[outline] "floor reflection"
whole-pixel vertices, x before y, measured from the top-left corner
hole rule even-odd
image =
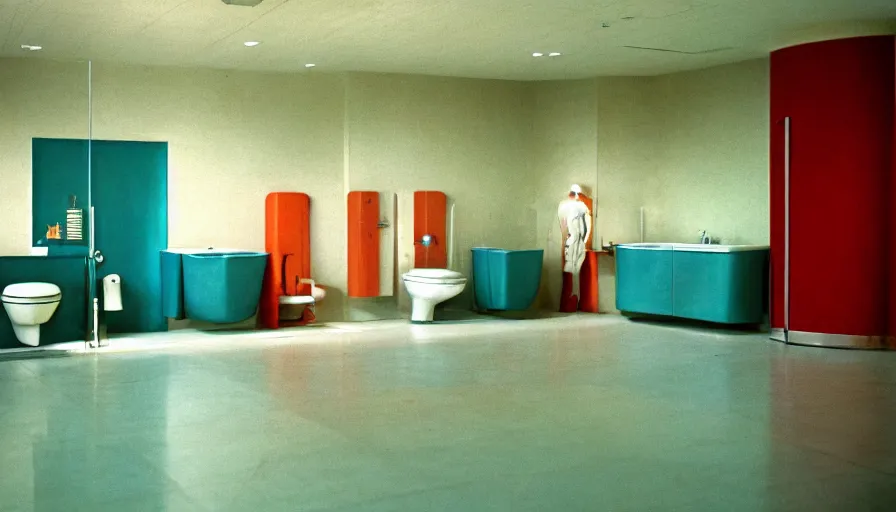
[[[826,495],[844,506],[861,507],[880,503],[886,497],[896,504],[896,492],[888,478],[896,475],[896,360],[891,353],[830,350],[801,347],[786,347],[772,359],[771,384],[772,431],[775,441],[777,463],[770,466],[771,480],[781,481],[798,474],[802,478],[826,481]],[[788,458],[792,446],[813,453],[811,460],[795,466]]]
[[[755,335],[630,322],[620,318],[584,315],[562,319],[503,320],[418,326],[396,321],[278,332],[276,337],[237,332],[213,336],[180,332],[176,342],[145,352],[0,362],[0,464],[8,470],[0,482],[0,510],[515,510],[889,510],[896,499],[896,402],[896,354],[836,351],[784,346]]]
[[[116,361],[101,357],[80,357],[35,361],[35,377],[41,384],[46,398],[44,430],[32,436],[33,510],[43,512],[63,510],[105,508],[137,504],[147,509],[165,510],[167,502],[166,448],[168,421],[168,384],[171,379],[169,357],[151,357],[150,373],[144,362],[122,360]],[[134,372],[136,366],[141,368],[141,372]]]

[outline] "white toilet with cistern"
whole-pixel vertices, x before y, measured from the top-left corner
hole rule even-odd
[[[2,292],[0,299],[9,318],[16,336],[21,343],[31,346],[38,346],[40,339],[40,326],[49,321],[59,305],[62,295],[60,288],[55,284],[40,282],[29,282],[8,285]]]
[[[423,268],[412,270],[402,275],[402,279],[412,300],[411,322],[432,322],[435,306],[458,295],[464,290],[466,279],[462,274],[446,269],[438,269]]]

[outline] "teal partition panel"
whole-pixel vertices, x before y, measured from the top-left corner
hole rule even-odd
[[[156,332],[167,330],[167,322],[161,312],[161,274],[159,251],[167,247],[167,142],[95,141],[91,143],[92,163],[91,167],[92,201],[95,211],[95,247],[104,254],[104,262],[96,268],[97,291],[102,291],[102,277],[112,273],[121,275],[123,311],[113,312],[104,315],[109,333]],[[46,224],[64,223],[70,195],[78,195],[78,206],[84,207],[85,253],[89,212],[86,174],[88,141],[67,139],[33,139],[32,169],[35,242],[46,233]],[[66,248],[56,248],[51,241],[51,255],[78,250],[65,243]]]
[[[103,253],[105,260],[97,269],[97,282],[109,274],[120,274],[123,311],[106,313],[105,318],[109,333],[159,332],[167,329],[167,321],[162,313],[161,267],[159,251],[167,248],[167,169],[168,143],[120,141],[93,141],[92,189],[96,234],[95,247]]]
[[[41,326],[41,345],[72,341],[84,340],[86,336],[87,296],[86,257],[38,257],[22,256],[20,257],[0,257],[0,290],[11,284],[36,281],[56,284],[61,289],[62,299],[50,321]],[[8,317],[4,310],[0,315],[0,349],[23,347],[16,338]]]
[[[89,220],[88,189],[88,158],[86,141],[75,139],[54,139],[34,138],[32,142],[32,245],[50,245],[49,251],[51,255],[66,255],[87,256],[88,249],[87,228]],[[82,217],[81,241],[66,240],[67,236],[72,234],[67,232],[67,210],[72,207],[70,197],[75,197],[76,208],[81,211]],[[53,225],[60,224],[62,240],[46,239],[48,227]]]
[[[182,258],[182,254],[168,251],[162,251],[160,255],[162,281],[161,285],[162,295],[162,313],[165,317],[179,320],[186,318],[185,314],[183,289],[184,285]]]

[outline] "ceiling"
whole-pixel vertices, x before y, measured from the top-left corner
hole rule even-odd
[[[522,80],[568,79],[604,75],[651,75],[704,67],[764,56],[771,50],[794,43],[834,36],[892,32],[896,26],[896,0],[265,0],[256,7],[227,6],[219,0],[0,0],[0,56],[125,62],[135,64],[204,67],[265,71],[373,71]],[[532,52],[563,52],[561,57],[532,58]],[[23,44],[43,46],[39,53],[21,50]],[[246,48],[243,41],[261,41],[258,47]],[[306,62],[318,64],[313,70],[305,69]]]

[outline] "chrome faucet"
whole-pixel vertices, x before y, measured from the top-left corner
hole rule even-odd
[[[699,243],[702,244],[711,244],[711,237],[707,235],[707,234],[706,230],[702,230],[700,235],[700,239]]]

